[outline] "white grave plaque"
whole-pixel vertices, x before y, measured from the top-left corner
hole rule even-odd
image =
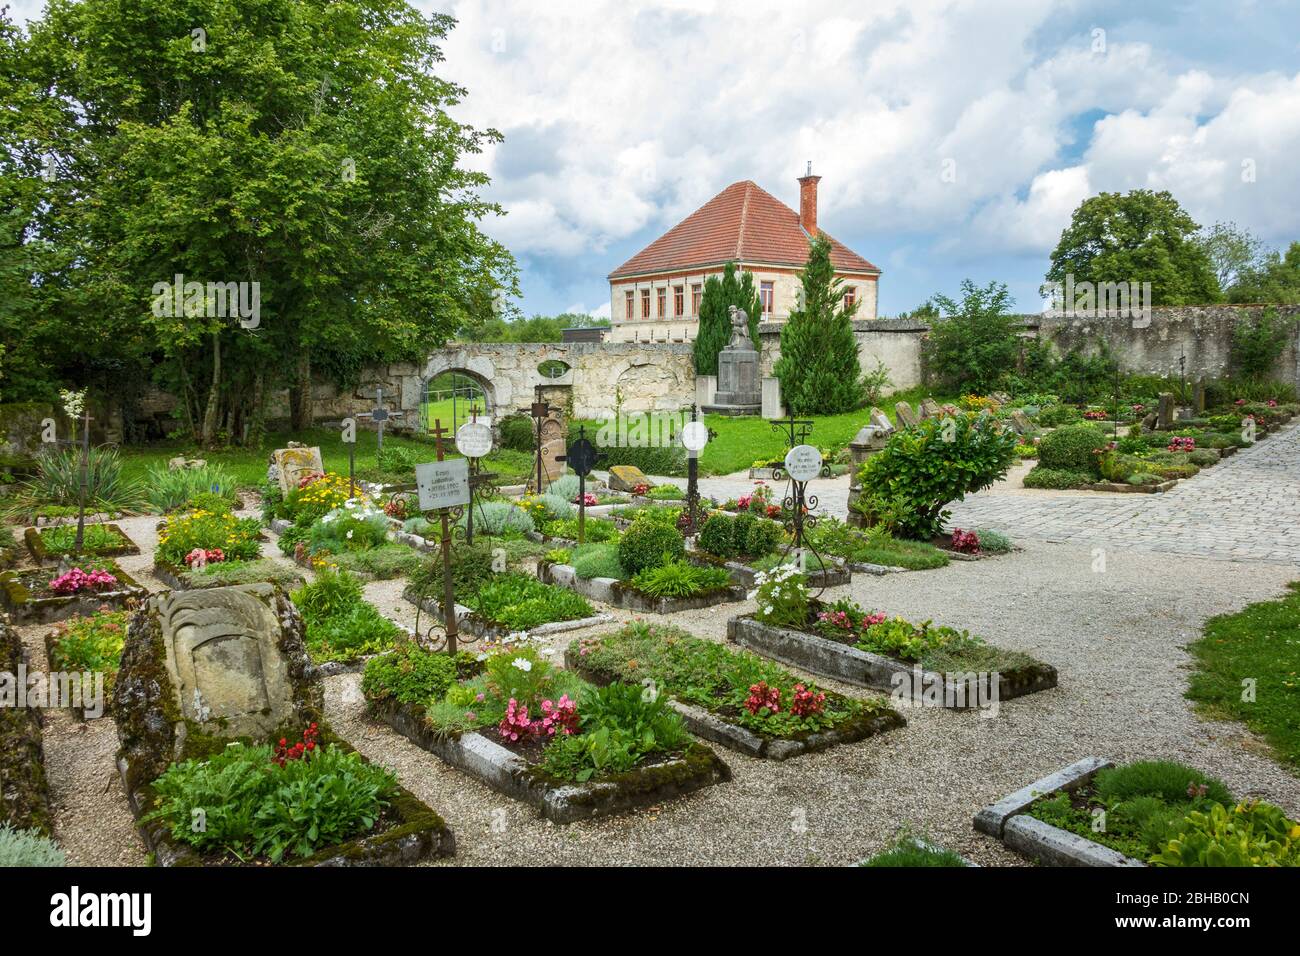
[[[470,499],[468,460],[464,458],[441,461],[418,463],[415,469],[420,511],[427,511],[469,504]]]
[[[804,444],[791,448],[787,453],[784,460],[786,471],[790,478],[801,482],[811,480],[820,474],[822,466],[822,455],[816,447]]]
[[[492,429],[488,424],[481,422],[466,422],[460,426],[455,435],[455,442],[458,451],[467,458],[480,458],[489,454],[492,449]]]

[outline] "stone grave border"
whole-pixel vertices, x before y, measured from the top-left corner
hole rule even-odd
[[[589,599],[608,605],[639,612],[663,615],[716,606],[746,600],[746,590],[736,585],[727,585],[687,597],[654,597],[639,590],[626,581],[610,578],[579,579],[572,565],[550,562],[542,558],[537,563],[537,577],[544,583],[573,591]]]
[[[763,573],[745,563],[719,558],[697,550],[687,551],[687,559],[697,565],[723,568],[728,571],[736,584],[748,590],[752,590],[758,587],[758,576]],[[852,572],[851,567],[827,557],[826,564],[831,566],[809,573],[805,572],[808,585],[813,588],[835,587],[850,584]]]
[[[762,655],[807,671],[886,693],[896,689],[892,679],[897,674],[911,675],[920,672],[922,680],[942,687],[944,706],[957,696],[958,685],[948,675],[921,669],[914,665],[860,649],[809,633],[765,624],[748,615],[730,617],[727,623],[727,639]],[[1057,686],[1057,671],[1052,665],[1040,664],[1022,671],[999,674],[998,701],[1005,701]],[[964,701],[972,697],[972,691],[966,690],[959,695]]]
[[[670,698],[668,705],[679,714],[691,733],[752,757],[780,761],[803,754],[825,750],[838,745],[859,741],[907,725],[904,716],[892,709],[886,713],[850,718],[829,729],[792,738],[779,738],[759,734],[700,707]],[[570,649],[566,649],[564,659],[566,669],[574,671],[593,684],[604,686],[619,680],[618,675],[606,670],[593,668]],[[835,692],[827,691],[829,697]]]
[[[8,613],[15,624],[50,624],[75,616],[91,616],[104,604],[121,611],[129,601],[147,596],[147,590],[115,562],[109,561],[108,571],[116,577],[121,586],[107,591],[80,592],[72,594],[38,598],[31,597],[29,590],[18,581],[19,571],[6,571],[0,574],[0,611]],[[49,570],[43,566],[31,570]]]
[[[24,541],[34,560],[40,565],[55,563],[64,555],[49,553],[40,537],[40,530],[35,527],[28,527],[24,533]],[[130,537],[115,523],[99,525],[119,535],[124,543],[119,546],[87,556],[96,558],[115,557],[126,555],[140,555],[140,549]]]
[[[1027,815],[1026,811],[1036,802],[1061,792],[1071,792],[1090,783],[1098,771],[1114,767],[1113,762],[1097,757],[1086,757],[1010,794],[978,812],[973,819],[974,830],[997,838],[1011,849],[1043,865],[1089,867],[1141,867],[1147,865],[1115,850]]]
[[[156,561],[151,572],[155,578],[174,590],[204,590],[214,587],[225,586],[215,584],[204,587],[199,587],[191,584],[184,577],[185,572],[173,565]],[[278,583],[287,591],[291,588],[282,582],[276,582],[268,580],[264,583]],[[273,558],[261,557],[254,560],[264,560],[273,561]],[[299,575],[300,584],[306,582],[306,578]],[[259,583],[257,582],[242,582],[246,583]]]
[[[456,604],[455,611],[459,629],[476,637],[501,640],[513,633],[507,628],[489,620],[465,606]],[[565,621],[549,622],[527,630],[530,637],[563,632],[611,622],[615,619],[609,614],[599,613],[589,617]],[[402,591],[403,599],[438,618],[442,619],[442,604],[432,597],[426,597],[421,604],[420,597],[412,585],[408,584]]]
[[[45,768],[42,735],[42,712],[39,707],[0,707],[0,775],[6,782],[5,800],[0,805],[0,822],[9,822],[17,829],[32,829],[45,836],[53,835],[53,820],[48,781]],[[16,674],[20,664],[31,665],[17,630],[0,617],[0,670]]]
[[[731,779],[730,770],[709,747],[692,741],[683,754],[663,763],[634,769],[626,773],[585,783],[571,783],[552,778],[529,765],[525,760],[476,730],[447,736],[437,733],[428,727],[423,706],[392,701],[367,702],[368,711],[418,746],[498,792],[536,808],[542,817],[559,824],[617,814],[662,802]]]

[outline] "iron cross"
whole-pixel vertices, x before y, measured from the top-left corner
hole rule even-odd
[[[367,418],[377,425],[377,452],[382,455],[384,427],[386,422],[391,419],[403,417],[404,412],[400,411],[389,412],[384,405],[382,387],[376,387],[376,407],[369,412],[356,415],[360,418]]]

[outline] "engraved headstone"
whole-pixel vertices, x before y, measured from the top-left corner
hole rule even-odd
[[[919,414],[922,419],[942,417],[942,409],[938,402],[932,398],[927,397],[920,403]]]
[[[905,402],[900,402],[896,404],[896,411],[897,419],[901,427],[905,428],[912,427],[918,424],[920,419],[909,403]]]
[[[272,455],[272,464],[278,479],[281,492],[286,494],[291,490],[297,488],[300,480],[304,475],[314,472],[323,472],[324,468],[319,447],[292,446],[284,449],[276,449]]]

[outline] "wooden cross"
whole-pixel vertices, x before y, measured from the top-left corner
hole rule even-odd
[[[376,407],[369,412],[357,414],[357,418],[367,418],[377,425],[378,442],[377,447],[378,454],[382,456],[383,438],[385,423],[390,419],[403,417],[405,412],[399,411],[389,412],[384,405],[382,387],[376,387]]]

